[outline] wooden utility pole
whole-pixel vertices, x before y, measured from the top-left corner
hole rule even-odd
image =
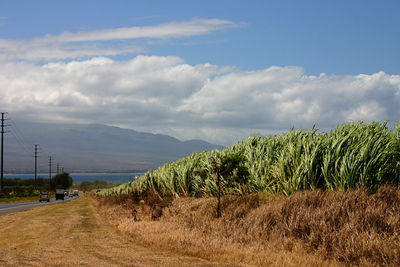
[[[51,170],[52,172],[51,168],[51,164],[52,158],[53,157],[49,156],[49,189],[51,189]]]
[[[35,146],[34,156],[35,160],[35,167],[34,169],[35,173],[34,188],[36,191],[37,187],[37,160],[38,144],[33,145]]]
[[[53,157],[49,156],[49,179],[51,179],[52,169],[51,165],[52,163],[52,158]]]
[[[0,166],[1,171],[0,186],[0,193],[3,189],[3,185],[4,186],[3,182],[4,170],[4,132],[5,134],[4,128],[7,126],[4,124],[5,118],[5,112],[2,112],[1,115],[1,158],[0,163],[1,161],[1,168]]]

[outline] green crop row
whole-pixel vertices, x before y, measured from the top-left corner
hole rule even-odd
[[[155,170],[150,170],[134,181],[113,188],[95,191],[99,195],[128,194],[132,192],[139,192],[151,191],[161,196],[216,196],[219,189],[225,194],[244,194],[253,192],[264,191],[288,195],[298,191],[318,188],[325,189],[347,189],[359,186],[364,186],[374,191],[380,186],[387,184],[398,185],[400,173],[400,120],[395,129],[389,130],[386,124],[377,122],[367,123],[360,122],[341,125],[327,133],[318,133],[317,129],[307,130],[293,130],[281,135],[262,137],[258,135],[254,135],[223,150],[216,150],[194,153],[182,159],[164,165]]]

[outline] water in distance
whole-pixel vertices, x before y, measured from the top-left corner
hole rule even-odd
[[[143,175],[145,173],[70,173],[70,175],[73,179],[73,183],[76,184],[86,181],[91,182],[98,180],[106,181],[108,183],[124,183],[132,181],[136,178],[135,177]],[[4,174],[4,178],[11,178],[30,179],[34,179],[34,174]],[[45,173],[37,174],[37,178],[44,178],[48,179],[49,175]]]

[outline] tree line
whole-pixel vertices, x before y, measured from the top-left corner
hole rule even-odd
[[[5,196],[11,195],[10,193],[14,194],[18,196],[28,196],[37,194],[41,191],[53,191],[57,188],[62,189],[67,189],[71,187],[73,183],[73,178],[67,173],[58,174],[50,179],[48,178],[37,178],[35,184],[35,179],[8,178],[4,178],[3,183],[3,189],[1,194]]]

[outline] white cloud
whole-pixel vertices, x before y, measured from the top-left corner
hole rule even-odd
[[[216,19],[192,19],[194,20],[182,22],[173,22],[161,24],[154,26],[132,27],[126,27],[122,28],[101,30],[88,32],[72,33],[67,32],[57,36],[48,35],[43,38],[39,38],[32,40],[35,42],[73,42],[92,41],[115,40],[127,39],[150,38],[176,38],[207,34],[213,31],[234,27],[237,25],[231,21]]]
[[[216,66],[208,64],[188,65],[179,57],[138,56],[128,61],[115,61],[109,58],[101,57],[83,61],[55,62],[40,66],[24,62],[6,62],[0,65],[0,106],[12,116],[32,120],[63,121],[89,123],[103,123],[122,126],[144,131],[171,134],[182,139],[199,138],[226,145],[257,132],[264,134],[285,131],[292,127],[301,128],[310,128],[315,124],[320,128],[329,128],[350,120],[390,120],[393,125],[400,119],[400,75],[391,75],[381,72],[370,75],[341,76],[333,75],[307,76],[301,67],[275,67],[254,71],[239,71],[233,68]]]
[[[47,35],[43,37],[35,38],[29,41],[17,40],[0,39],[0,60],[20,59],[29,61],[59,59],[69,59],[99,56],[112,56],[124,54],[143,52],[146,48],[133,42],[134,40],[146,38],[155,39],[180,38],[208,34],[212,32],[239,26],[231,21],[215,19],[194,19],[189,21],[165,23],[153,26],[130,27],[73,33],[67,32],[57,35]],[[124,43],[114,42],[121,40],[129,40],[128,44]],[[109,46],[104,45],[105,41]]]

